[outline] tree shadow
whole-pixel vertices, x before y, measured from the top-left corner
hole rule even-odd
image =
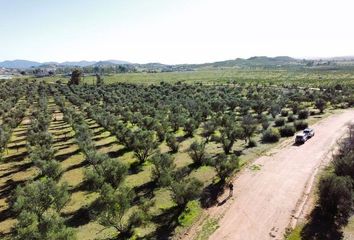
[[[92,190],[92,186],[89,181],[83,180],[82,182],[74,187],[73,186],[70,190],[69,188],[69,191],[72,195],[74,192],[85,191],[90,191]]]
[[[90,212],[91,206],[84,206],[73,213],[67,214],[62,214],[62,216],[66,218],[66,225],[70,227],[79,227],[83,225],[88,224],[91,220]]]
[[[186,206],[176,206],[167,210],[163,213],[157,216],[153,217],[152,221],[158,225],[157,229],[156,230],[151,237],[152,240],[154,236],[156,240],[157,239],[170,239],[175,229],[178,225],[178,218],[183,211],[185,207]]]
[[[107,152],[107,155],[111,158],[116,158],[121,156],[130,151],[130,150],[124,147],[124,148],[114,151]]]
[[[201,205],[203,208],[207,208],[217,205],[215,204],[220,204],[218,201],[218,197],[224,193],[224,189],[225,181],[218,181],[218,182],[210,184],[203,190],[200,201],[201,201]]]
[[[85,160],[77,164],[72,165],[64,170],[63,171],[63,172],[67,172],[78,168],[84,167],[89,164],[88,161]]]
[[[324,215],[321,209],[317,206],[311,213],[310,215],[310,219],[311,219],[304,227],[301,232],[301,239],[304,240],[339,240],[343,238],[343,234],[341,230],[335,223],[333,219],[329,217]]]
[[[151,181],[139,186],[138,186],[134,188],[136,195],[136,196],[133,201],[135,205],[136,204],[140,202],[142,198],[151,199],[154,197],[154,190],[156,187],[156,183],[155,181]]]
[[[96,145],[96,149],[99,150],[103,148],[110,147],[115,144],[117,144],[117,142],[113,141],[112,142],[104,143],[105,144]]]
[[[65,160],[73,155],[78,154],[81,150],[78,148],[71,152],[58,155],[55,156],[55,158],[57,161],[61,161],[60,162]]]
[[[12,179],[8,179],[10,180],[7,180],[5,185],[4,186],[0,188],[0,199],[7,198],[11,195],[12,191],[18,186],[23,184],[28,180],[13,181]]]
[[[13,174],[17,174],[16,173],[24,171],[31,167],[34,164],[31,162],[27,162],[29,163],[25,163],[14,167],[12,168],[14,169],[1,175],[0,174],[0,178],[3,178],[9,176]]]
[[[3,161],[2,162],[4,163],[13,162],[17,161],[16,162],[23,160],[28,154],[28,152],[26,151],[15,155],[7,156],[3,157]]]

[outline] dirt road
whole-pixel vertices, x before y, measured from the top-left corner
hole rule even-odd
[[[340,137],[344,135],[347,123],[354,120],[354,110],[347,110],[323,120],[312,126],[315,129],[316,135],[302,146],[294,146],[292,140],[288,140],[285,145],[257,159],[254,163],[260,166],[259,170],[244,169],[234,181],[234,197],[227,202],[222,206],[216,206],[209,210],[211,216],[224,213],[224,215],[219,222],[220,226],[209,239],[216,240],[226,239],[247,240],[283,239],[285,230],[301,207],[301,199],[304,199],[304,193],[312,183],[314,174],[322,162],[331,155],[330,151]],[[221,200],[226,196],[222,196]]]

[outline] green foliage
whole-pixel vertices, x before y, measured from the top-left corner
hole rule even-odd
[[[285,124],[285,119],[281,117],[282,118],[277,118],[275,121],[275,126],[280,127],[280,126],[284,126]]]
[[[284,109],[282,110],[281,111],[281,116],[283,117],[287,117],[289,113],[289,111]]]
[[[266,130],[263,133],[262,137],[262,141],[265,143],[273,143],[279,141],[279,140],[281,136],[279,130],[276,128],[270,128]]]
[[[210,165],[214,166],[216,170],[217,174],[222,181],[223,181],[227,178],[226,177],[230,176],[235,169],[239,169],[240,165],[239,164],[239,159],[234,155],[229,156],[225,154],[219,154],[217,157],[211,160],[210,161]]]
[[[229,154],[234,144],[237,139],[243,139],[244,137],[244,133],[241,127],[237,124],[235,124],[234,120],[228,116],[226,116],[224,120],[223,126],[220,130],[221,135],[218,140],[222,145],[223,149],[226,154]]]
[[[181,226],[186,227],[188,227],[192,225],[198,218],[201,214],[202,213],[202,209],[199,201],[195,200],[188,202],[185,209],[182,213],[178,218],[178,222]]]
[[[263,130],[267,130],[270,125],[269,121],[266,119],[265,118],[262,122],[262,126]]]
[[[18,218],[18,222],[14,228],[14,238],[20,240],[25,239],[40,240],[44,239],[53,240],[72,240],[76,239],[75,232],[72,228],[66,227],[64,223],[64,219],[60,217],[58,213],[53,211],[44,213],[40,221],[35,214],[25,211],[20,214]]]
[[[106,157],[100,164],[94,165],[90,168],[85,169],[85,177],[87,181],[93,188],[94,189],[99,189],[105,183],[110,184],[112,187],[117,188],[121,183],[127,174],[128,170],[126,166],[119,161],[112,159]]]
[[[76,85],[80,84],[81,80],[82,72],[80,69],[76,69],[72,71],[70,81],[69,80],[68,85]]]
[[[280,127],[280,131],[281,137],[289,137],[294,135],[296,131],[295,127],[290,125],[287,125],[285,126],[281,128]]]
[[[157,148],[158,144],[152,131],[138,130],[140,131],[135,132],[134,135],[134,140],[132,146],[132,150],[133,150],[136,157],[141,163],[145,161],[153,152],[156,148]]]
[[[250,148],[258,146],[257,145],[257,144],[256,140],[252,139],[250,139],[247,146],[248,147]]]
[[[17,187],[14,196],[13,210],[16,212],[20,212],[25,211],[32,212],[39,216],[43,215],[43,213],[49,209],[53,209],[59,211],[62,209],[69,199],[68,188],[66,184],[58,185],[54,180],[46,178],[30,183],[28,183],[23,187]]]
[[[207,160],[207,156],[205,150],[206,145],[204,142],[200,142],[194,141],[190,146],[188,152],[193,161],[196,165],[196,166],[200,166],[206,163]]]
[[[297,119],[296,118],[293,114],[289,114],[288,118],[287,119],[288,122],[293,122]]]
[[[187,137],[192,137],[194,133],[194,132],[197,128],[198,127],[198,123],[193,119],[188,119],[184,124],[184,129],[187,133]]]
[[[166,143],[169,148],[170,148],[173,153],[179,152],[178,151],[179,147],[179,143],[176,138],[174,134],[172,133],[170,133],[166,135]]]
[[[146,213],[139,208],[129,211],[133,204],[134,192],[130,189],[126,187],[122,186],[117,189],[112,188],[109,184],[104,184],[101,189],[100,194],[98,201],[99,207],[100,205],[100,210],[97,215],[99,221],[103,226],[115,228],[120,235],[125,237],[129,237],[133,234],[134,228],[140,226],[144,221]]]
[[[257,129],[257,125],[258,125],[256,120],[251,116],[253,115],[247,115],[245,116],[244,116],[241,123],[241,127],[243,130],[244,136],[250,141],[251,138],[254,134]]]
[[[62,170],[59,162],[57,162],[54,158],[55,151],[51,148],[36,146],[31,149],[30,158],[34,165],[40,169],[42,175],[46,176],[46,177],[55,179],[56,181],[61,176]]]
[[[320,113],[324,113],[323,112],[326,107],[327,103],[324,99],[320,98],[321,99],[317,99],[315,102],[315,107],[320,110]]]
[[[347,222],[352,213],[354,196],[353,190],[354,188],[353,181],[354,177],[353,173],[354,151],[353,153],[354,139],[354,125],[350,125],[348,131],[348,137],[343,139],[339,144],[337,154],[333,156],[333,164],[334,172],[330,172],[321,177],[319,184],[319,193],[318,204],[311,214],[311,218],[301,232],[302,239],[342,239],[342,227],[349,223]]]
[[[170,189],[172,193],[172,198],[178,206],[185,206],[187,202],[195,199],[199,198],[202,191],[202,189],[203,183],[198,180],[194,178],[189,178],[185,179],[181,179],[183,180],[177,179],[171,183]]]
[[[306,128],[308,128],[308,123],[305,121],[298,120],[294,122],[294,126],[297,131],[302,130]]]
[[[303,119],[307,119],[309,115],[309,111],[306,109],[302,110],[300,110],[298,114],[298,119],[303,120]]]
[[[333,221],[337,223],[342,226],[342,225],[346,224],[349,217],[353,202],[353,193],[352,191],[353,187],[352,178],[348,177],[337,176],[333,174],[331,174],[324,177],[320,180],[319,187],[319,203],[321,208],[325,215],[333,217]]]
[[[157,182],[159,186],[166,187],[164,186],[169,186],[173,179],[173,171],[175,168],[174,160],[171,155],[170,155],[166,153],[165,154],[157,153],[150,160],[150,161],[153,165],[152,174],[152,178]]]
[[[14,201],[11,208],[18,214],[18,222],[14,227],[14,239],[20,239],[75,239],[75,235],[72,229],[66,227],[63,220],[58,213],[64,206],[68,202],[69,198],[68,189],[67,185],[59,185],[52,179],[43,178],[43,179],[30,183],[28,183],[23,187],[17,187],[14,196]]]
[[[217,128],[217,125],[213,122],[215,121],[208,121],[203,124],[203,129],[201,134],[205,139],[206,143],[208,143],[210,139],[210,138],[215,132]]]

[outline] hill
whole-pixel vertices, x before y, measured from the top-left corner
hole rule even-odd
[[[0,62],[0,67],[7,68],[18,68],[22,69],[26,68],[37,67],[41,65],[42,63],[37,62],[33,61],[23,60],[13,60],[9,61],[6,61]]]

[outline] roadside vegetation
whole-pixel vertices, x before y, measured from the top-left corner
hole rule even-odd
[[[348,131],[346,137],[339,142],[337,153],[333,157],[333,161],[331,165],[324,175],[320,178],[318,189],[318,198],[317,205],[310,215],[310,220],[303,228],[301,232],[301,239],[309,240],[314,239],[334,240],[343,238],[342,228],[348,224],[348,221],[352,213],[354,196],[353,191],[354,171],[353,167],[354,159],[354,124],[348,126]]]

